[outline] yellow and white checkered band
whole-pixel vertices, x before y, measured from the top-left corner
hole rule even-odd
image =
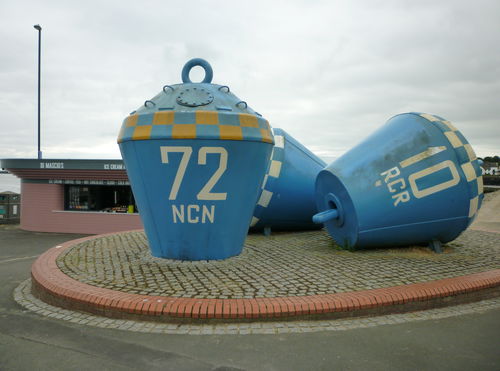
[[[274,143],[272,132],[268,121],[261,117],[250,114],[209,111],[159,111],[154,113],[140,114],[132,114],[124,120],[118,139],[118,144],[127,141],[159,139],[209,139],[251,141]]]
[[[417,114],[426,119],[442,131],[445,137],[455,152],[462,171],[468,183],[470,196],[469,209],[468,217],[470,217],[469,224],[476,215],[480,207],[483,196],[483,181],[477,158],[475,153],[471,146],[457,128],[448,121],[436,116],[423,113]]]
[[[263,213],[268,206],[273,196],[274,183],[280,177],[282,166],[284,159],[285,138],[280,129],[273,130],[275,143],[271,155],[267,172],[264,178],[260,197],[255,208],[250,227],[253,227],[257,225],[261,219]]]

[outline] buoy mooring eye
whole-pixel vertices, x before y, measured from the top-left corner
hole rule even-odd
[[[211,83],[213,76],[213,71],[211,65],[205,60],[201,58],[195,58],[188,61],[184,66],[181,73],[181,76],[183,83],[192,83],[191,78],[190,80],[189,74],[192,68],[196,66],[199,66],[203,68],[205,72],[205,78],[200,83]]]

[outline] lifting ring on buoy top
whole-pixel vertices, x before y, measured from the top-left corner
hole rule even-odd
[[[205,60],[201,58],[195,58],[188,61],[183,67],[181,75],[183,83],[192,83],[189,77],[189,74],[192,68],[196,66],[199,66],[203,68],[205,72],[205,78],[200,83],[211,83],[213,76],[213,72],[212,68],[209,63]]]

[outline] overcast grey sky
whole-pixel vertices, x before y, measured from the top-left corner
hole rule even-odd
[[[42,26],[42,150],[45,158],[120,158],[116,137],[123,118],[161,90],[164,84],[180,83],[180,72],[187,59],[200,56],[210,62],[214,70],[214,83],[229,85],[234,93],[269,120],[272,126],[283,128],[311,150],[328,161],[339,156],[398,113],[413,111],[432,113],[445,117],[461,130],[480,156],[500,154],[500,2],[495,0],[403,1],[333,1],[217,1],[42,1],[2,0],[0,7],[0,158],[36,158],[37,31],[32,26],[38,23]],[[0,190],[17,186],[9,176],[0,175]],[[201,80],[203,73],[193,69],[192,81]]]

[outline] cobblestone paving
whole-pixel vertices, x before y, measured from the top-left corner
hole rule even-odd
[[[29,279],[20,284],[14,291],[14,299],[21,305],[31,311],[50,318],[63,320],[78,324],[103,328],[107,328],[147,333],[180,334],[195,335],[232,335],[300,333],[326,331],[343,331],[353,329],[426,320],[433,320],[468,314],[480,313],[500,307],[500,298],[493,299],[467,304],[402,314],[396,314],[372,317],[349,319],[306,321],[267,322],[218,324],[172,324],[140,321],[113,319],[64,309],[47,304],[31,295],[31,280]]]
[[[63,253],[57,260],[58,267],[70,277],[89,285],[138,294],[193,298],[252,298],[312,295],[364,290],[430,281],[496,269],[500,267],[500,243],[498,234],[469,230],[447,246],[444,254],[436,254],[425,248],[378,249],[351,252],[341,251],[324,231],[296,233],[280,233],[267,237],[257,234],[248,235],[242,255],[222,261],[178,261],[155,258],[150,255],[147,240],[142,232],[128,232],[99,238],[76,245]]]

